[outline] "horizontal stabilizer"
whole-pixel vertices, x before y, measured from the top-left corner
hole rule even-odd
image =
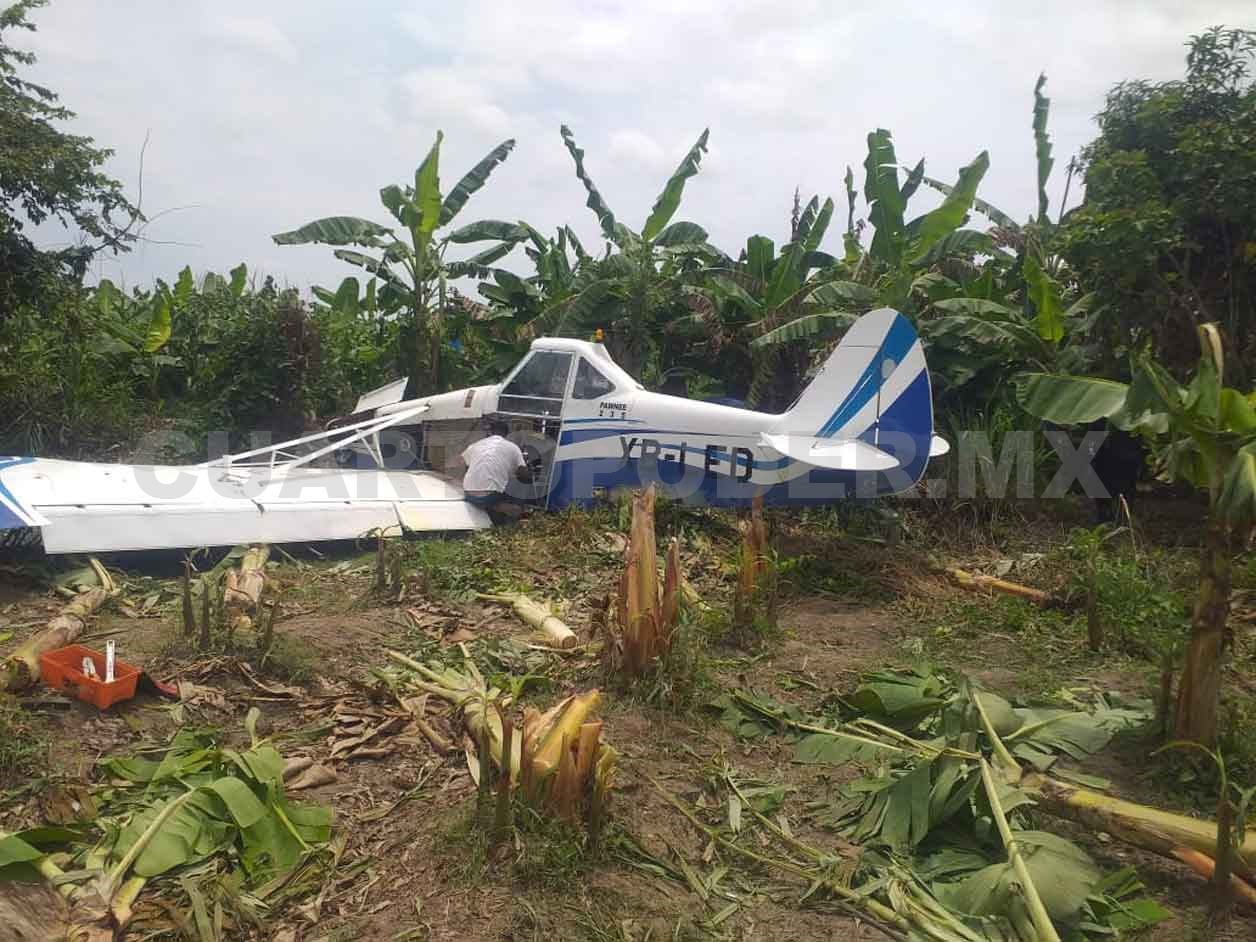
[[[794,460],[820,468],[847,471],[884,471],[897,468],[899,463],[893,456],[865,442],[854,439],[841,440],[831,439],[818,439],[813,435],[763,434],[762,443],[777,452]]]
[[[403,378],[392,382],[363,394],[359,399],[354,410],[354,414],[372,411],[381,407],[394,404],[404,400],[408,380]]]
[[[945,439],[937,435],[933,435],[931,439],[929,457],[940,457],[949,453],[951,447],[949,442]]]

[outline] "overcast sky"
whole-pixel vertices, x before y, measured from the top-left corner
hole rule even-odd
[[[79,116],[72,128],[117,151],[108,169],[135,192],[141,145],[149,134],[143,177],[143,210],[153,218],[147,236],[179,245],[147,244],[119,260],[103,260],[96,272],[134,285],[181,269],[225,271],[240,261],[294,285],[334,284],[357,270],[334,260],[328,247],[278,247],[269,236],[321,216],[345,214],[390,221],[376,196],[381,185],[409,180],[438,128],[446,133],[440,173],[445,189],[496,143],[514,136],[518,147],[458,218],[525,219],[543,231],[569,221],[592,248],[598,230],[557,129],[566,122],[586,152],[586,166],[617,216],[639,229],[666,177],[704,126],[711,128],[710,150],[677,215],[706,225],[715,243],[733,254],[756,231],[782,240],[794,187],[835,197],[844,219],[843,172],[851,163],[861,190],[866,133],[877,126],[891,129],[903,164],[926,156],[928,173],[946,180],[984,148],[992,159],[980,195],[1021,219],[1036,203],[1031,115],[1033,81],[1046,71],[1056,163],[1051,189],[1058,202],[1068,158],[1095,135],[1094,118],[1110,85],[1126,78],[1166,79],[1182,74],[1185,38],[1213,24],[1256,27],[1252,0],[916,3],[731,0],[602,0],[598,2],[450,0],[56,0],[33,16],[39,32],[19,41],[40,56],[33,76],[55,89]],[[840,225],[833,225],[825,247],[840,249]],[[912,205],[912,215],[929,207],[923,194]],[[67,237],[44,229],[45,245]]]

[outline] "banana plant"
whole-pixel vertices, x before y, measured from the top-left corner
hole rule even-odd
[[[687,289],[694,312],[669,323],[668,331],[694,340],[697,359],[705,360],[707,372],[717,361],[726,391],[745,398],[750,406],[770,408],[787,405],[794,397],[805,373],[810,351],[805,344],[786,343],[829,335],[849,325],[855,316],[845,311],[853,304],[870,303],[875,297],[866,286],[830,278],[839,260],[819,249],[834,212],[834,201],[813,196],[797,214],[791,240],[778,251],[771,239],[761,235],[751,236],[737,261],[725,260],[704,270],[702,283]]]
[[[1046,75],[1040,75],[1035,85],[1032,121],[1036,158],[1037,215],[1024,225],[1019,224],[1008,214],[973,195],[971,206],[987,217],[996,227],[984,236],[997,246],[1016,250],[1017,258],[1005,273],[1012,291],[1020,297],[1022,322],[1030,322],[1040,338],[1050,344],[1057,344],[1065,338],[1067,282],[1071,279],[1054,245],[1058,221],[1053,223],[1049,215],[1050,202],[1046,187],[1054,166],[1053,147],[1047,128],[1051,100],[1044,93]],[[920,181],[951,199],[956,194],[956,187],[923,175]],[[1068,182],[1059,208],[1062,217],[1068,194]],[[1069,181],[1074,170],[1069,164]]]
[[[1106,418],[1119,428],[1136,430],[1164,441],[1161,460],[1168,475],[1205,490],[1208,496],[1205,540],[1201,548],[1200,581],[1176,702],[1175,738],[1210,746],[1216,741],[1218,701],[1226,646],[1234,533],[1256,519],[1256,410],[1254,396],[1223,385],[1223,346],[1216,324],[1204,324],[1198,330],[1203,353],[1191,382],[1183,386],[1147,353],[1137,357],[1131,367],[1133,382],[1126,384],[1106,379],[1039,373],[1026,376],[1018,391],[1021,404],[1029,413],[1060,425],[1080,424]]]
[[[108,279],[102,279],[92,293],[101,327],[108,339],[99,352],[130,355],[132,372],[147,385],[151,396],[156,398],[159,381],[163,368],[179,366],[182,361],[167,349],[172,337],[175,316],[186,311],[197,290],[191,267],[184,267],[172,287],[159,279],[151,294],[128,296]],[[230,284],[219,275],[210,274],[238,296],[243,289],[248,270],[242,265],[233,271]],[[217,284],[211,285],[207,274],[205,290],[217,290]]]
[[[410,369],[414,394],[437,391],[448,379],[442,368],[442,351],[446,341],[444,320],[448,299],[447,281],[461,277],[487,277],[490,266],[511,252],[528,235],[525,226],[498,220],[480,220],[450,231],[446,230],[473,194],[483,187],[494,169],[508,157],[516,142],[508,139],[494,148],[446,194],[442,194],[439,179],[439,159],[443,133],[438,131],[431,149],[415,172],[414,186],[393,184],[380,189],[380,200],[401,228],[400,235],[392,228],[362,218],[345,216],[326,217],[272,237],[277,245],[321,243],[336,246],[335,257],[366,270],[379,281],[378,303],[385,312],[408,310],[412,324],[414,348]],[[445,255],[451,246],[486,242],[493,243],[465,260],[448,260]],[[349,246],[372,250],[369,254]]]
[[[758,336],[752,343],[759,348],[806,339],[829,337],[857,315],[873,307],[889,306],[908,314],[918,314],[923,303],[942,295],[964,294],[964,287],[939,271],[946,260],[994,251],[989,237],[962,227],[974,202],[976,191],[990,164],[986,151],[960,170],[957,181],[939,207],[908,221],[905,212],[924,175],[923,159],[900,182],[896,155],[890,131],[879,129],[869,133],[864,190],[873,235],[866,250],[859,243],[852,172],[847,171],[846,188],[850,207],[843,260],[828,271],[840,273],[838,278],[811,285],[808,294],[797,299],[808,310]]]
[[[586,272],[590,258],[575,233],[567,226],[558,227],[554,238],[548,238],[530,226],[521,223],[529,234],[522,247],[535,268],[530,277],[499,268],[492,269],[491,280],[482,281],[476,290],[489,304],[488,314],[477,321],[480,337],[489,352],[477,365],[473,380],[498,378],[521,359],[532,341],[540,336],[562,334],[567,328],[564,317],[568,307],[566,303],[590,281]]]
[[[572,131],[565,125],[560,128],[561,137],[574,162],[576,174],[588,194],[586,204],[595,214],[607,245],[605,257],[588,263],[585,282],[577,293],[564,301],[554,312],[569,329],[586,331],[599,326],[620,363],[638,377],[648,365],[664,376],[674,358],[668,350],[660,348],[658,340],[666,324],[689,310],[680,300],[683,285],[697,280],[698,273],[723,255],[707,242],[708,232],[696,223],[672,220],[679,206],[687,181],[699,172],[702,156],[706,152],[709,131],[703,131],[666,182],[639,232],[618,221],[584,167],[584,151],[576,145]]]

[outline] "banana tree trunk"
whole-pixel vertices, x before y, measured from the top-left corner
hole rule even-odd
[[[1051,815],[1074,821],[1166,857],[1177,858],[1179,850],[1184,847],[1202,853],[1215,860],[1217,856],[1217,823],[1210,821],[1191,818],[1126,801],[1032,772],[1024,777],[1020,787],[1033,796],[1041,809]],[[1249,829],[1243,843],[1233,848],[1233,874],[1249,881],[1256,872],[1256,830]]]
[[[1228,528],[1211,514],[1201,554],[1199,591],[1192,618],[1192,632],[1182,669],[1176,704],[1174,733],[1176,738],[1211,746],[1215,742],[1217,730],[1217,714],[1231,585],[1231,559]]]
[[[38,682],[41,675],[39,659],[41,655],[75,642],[85,629],[88,620],[106,601],[112,586],[110,582],[106,587],[91,588],[82,592],[73,599],[50,621],[45,629],[29,639],[0,664],[0,691],[18,692]]]

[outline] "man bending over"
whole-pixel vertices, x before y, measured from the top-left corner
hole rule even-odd
[[[506,492],[512,477],[524,483],[531,481],[532,475],[520,448],[505,437],[510,430],[505,422],[494,420],[488,424],[489,436],[474,442],[464,450],[461,457],[467,468],[463,483],[465,497],[468,502],[487,511],[495,523],[500,523],[505,516],[497,512],[498,505],[504,502],[515,502],[514,498]]]

